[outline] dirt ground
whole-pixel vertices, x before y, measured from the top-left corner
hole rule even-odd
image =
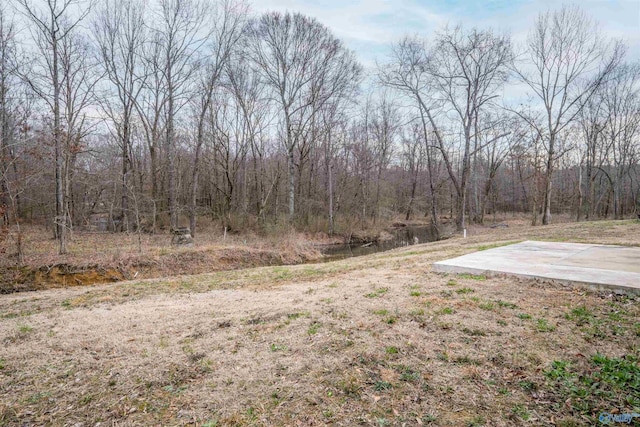
[[[640,413],[640,308],[637,299],[529,280],[436,274],[431,269],[432,262],[510,242],[532,239],[640,245],[640,222],[615,221],[530,227],[514,220],[507,229],[471,228],[469,237],[412,246],[375,255],[327,263],[259,268],[4,295],[0,295],[0,426],[180,426],[316,426],[320,425],[421,426],[597,425],[600,414]]]
[[[4,247],[0,245],[0,288],[0,294],[38,290],[60,287],[87,286],[133,279],[142,279],[240,269],[269,265],[298,264],[319,259],[322,255],[315,245],[333,241],[326,235],[308,235],[286,231],[270,238],[257,236],[253,234],[223,236],[218,233],[210,232],[199,234],[192,245],[181,246],[171,245],[171,234],[97,233],[75,232],[69,244],[69,253],[58,256],[56,242],[45,229],[36,226],[24,227],[23,246],[23,263],[17,266],[14,239],[3,239]]]

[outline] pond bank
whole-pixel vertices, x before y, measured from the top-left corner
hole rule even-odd
[[[324,239],[314,236],[297,235],[285,238],[286,243],[268,245],[262,240],[221,245],[187,246],[162,246],[148,247],[141,253],[124,250],[120,253],[103,253],[94,250],[85,254],[81,253],[57,259],[33,259],[22,266],[0,265],[0,294],[80,286],[88,286],[136,279],[147,279],[267,266],[288,265],[323,262],[370,254],[419,243],[436,241],[438,234],[429,225],[396,223],[392,226],[375,234],[354,234],[334,237],[332,241],[347,241],[351,243],[318,244]],[[96,235],[84,236],[78,235],[77,240],[95,239]],[[102,239],[116,239],[118,235],[108,234]],[[118,241],[114,240],[111,245],[117,245]]]

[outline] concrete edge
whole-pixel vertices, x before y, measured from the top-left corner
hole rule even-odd
[[[625,286],[563,279],[543,276],[492,270],[488,270],[480,268],[456,266],[438,262],[432,264],[433,271],[438,273],[465,274],[484,275],[488,277],[515,277],[525,279],[538,279],[564,286],[571,286],[573,285],[589,289],[593,291],[602,292],[611,292],[622,295],[627,295],[640,296],[640,289]]]

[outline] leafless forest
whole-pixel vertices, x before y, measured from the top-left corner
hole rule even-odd
[[[376,67],[363,67],[354,53],[319,20],[295,13],[254,14],[249,5],[235,0],[13,0],[0,5],[0,206],[5,235],[26,222],[47,223],[58,238],[60,253],[65,253],[68,230],[82,228],[121,232],[169,230],[188,225],[195,236],[204,222],[233,230],[279,230],[282,225],[331,234],[384,223],[399,218],[425,218],[437,227],[446,219],[461,229],[471,222],[488,222],[494,212],[522,212],[536,224],[549,224],[557,213],[578,219],[619,218],[636,213],[640,192],[638,157],[640,138],[640,65],[628,59],[624,41],[611,39],[597,29],[597,22],[577,7],[564,7],[539,15],[525,43],[518,43],[494,28],[439,27],[428,39],[412,36],[390,42],[389,56],[378,58]]]

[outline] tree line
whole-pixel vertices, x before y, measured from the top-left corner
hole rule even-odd
[[[640,130],[640,64],[627,59],[624,42],[606,37],[586,13],[573,5],[539,14],[524,45],[515,47],[509,35],[485,28],[443,27],[429,37],[406,37],[391,44],[390,55],[379,59],[375,69],[365,70],[351,50],[317,19],[297,13],[271,12],[256,16],[242,0],[15,0],[0,7],[0,211],[5,232],[23,221],[43,222],[52,226],[62,254],[66,252],[69,231],[76,227],[95,227],[99,219],[108,230],[120,232],[174,230],[187,224],[194,236],[205,217],[229,229],[256,228],[268,230],[281,224],[333,234],[397,219],[427,218],[436,229],[449,220],[461,231],[469,222],[484,223],[492,213],[508,211],[530,213],[532,224],[549,224],[555,213],[571,214],[576,220],[626,216],[636,212],[640,193],[637,159]]]

